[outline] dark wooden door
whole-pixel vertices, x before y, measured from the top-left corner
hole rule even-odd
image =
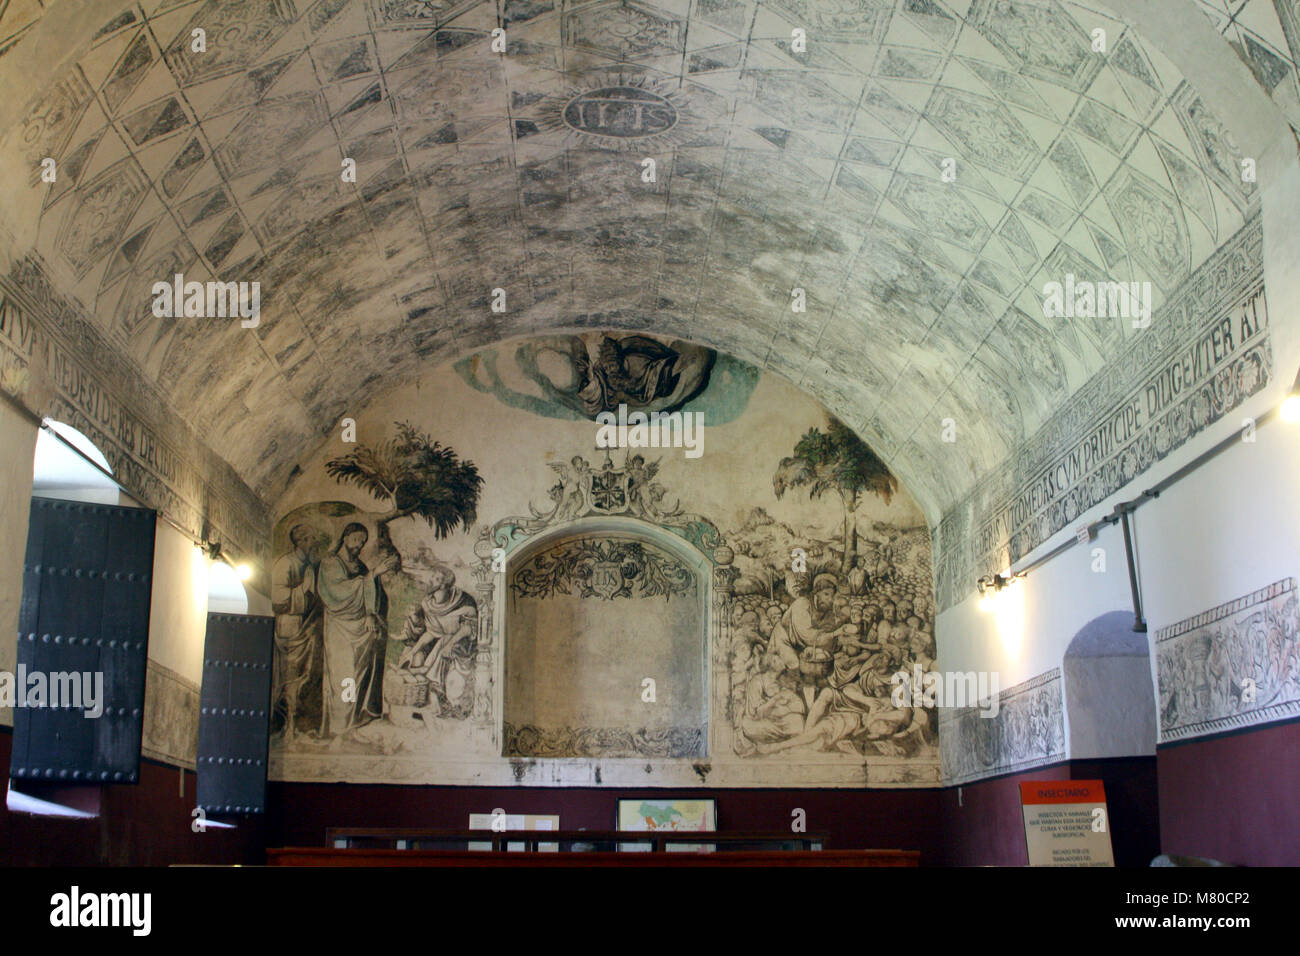
[[[198,787],[198,806],[207,813],[227,815],[263,813],[265,804],[274,623],[273,617],[209,613],[205,643],[197,757]]]
[[[32,499],[19,622],[11,778],[47,782],[138,782],[139,772],[156,519],[152,510],[39,498]],[[43,682],[44,695],[36,695]]]

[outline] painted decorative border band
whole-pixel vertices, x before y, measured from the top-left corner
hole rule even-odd
[[[141,753],[148,758],[193,770],[196,766],[200,690],[199,686],[149,658],[147,662],[144,716]]]
[[[1157,631],[1155,639],[1161,743],[1183,740],[1300,716],[1300,617],[1297,613],[1297,587],[1295,578],[1287,578]]]
[[[1257,590],[1249,594],[1174,624],[1157,629],[1155,639],[1158,644],[1195,629],[1215,622],[1256,604],[1266,602],[1279,595],[1296,589],[1295,579],[1288,578]]]
[[[1002,691],[996,716],[983,716],[979,706],[940,710],[939,735],[944,785],[952,786],[1056,762],[1066,757],[1061,669],[1054,669]]]
[[[643,729],[634,733],[624,728],[543,728],[532,725],[519,726],[506,722],[503,728],[504,743],[503,755],[507,757],[645,757],[678,758],[701,757],[705,755],[705,739],[703,729],[696,727],[677,727],[655,731]]]

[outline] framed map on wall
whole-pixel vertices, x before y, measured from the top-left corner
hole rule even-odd
[[[716,801],[709,799],[673,799],[634,798],[618,800],[617,828],[621,831],[641,832],[658,831],[712,832],[716,830]],[[679,852],[703,852],[706,844],[667,844],[665,850]],[[620,851],[640,851],[651,849],[649,844],[629,843],[620,845]]]

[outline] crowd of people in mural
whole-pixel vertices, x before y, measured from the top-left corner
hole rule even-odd
[[[742,755],[767,754],[797,747],[864,755],[915,756],[937,751],[937,724],[932,710],[910,707],[911,695],[896,694],[899,673],[911,676],[917,664],[923,672],[933,668],[935,654],[932,590],[927,569],[928,544],[921,544],[919,530],[902,550],[890,539],[851,560],[846,574],[834,568],[784,576],[782,585],[761,589],[741,587],[733,600],[730,623],[731,714],[736,733],[736,751]],[[905,695],[904,707],[893,701]]]

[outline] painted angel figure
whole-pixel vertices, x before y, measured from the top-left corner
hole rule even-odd
[[[668,520],[683,518],[680,508],[680,501],[675,501],[670,508],[663,505],[667,492],[663,485],[653,480],[657,475],[660,465],[659,460],[647,462],[643,456],[635,455],[630,458],[626,466],[628,477],[629,510],[639,517],[676,526],[680,520]]]
[[[552,517],[553,521],[565,520],[578,517],[586,511],[587,492],[591,477],[590,467],[582,456],[575,456],[571,459],[572,471],[563,462],[553,462],[549,465],[560,476],[561,490],[560,498]]]
[[[640,517],[657,517],[656,504],[650,494],[653,487],[652,480],[656,475],[660,465],[659,461],[647,462],[644,456],[638,454],[631,457],[627,462],[626,471],[628,478],[627,490],[630,511]]]
[[[553,502],[553,506],[549,513],[543,514],[530,504],[529,509],[535,518],[551,521],[559,520],[564,517],[573,482],[568,466],[562,462],[549,462],[549,467],[556,472],[559,480],[555,485],[548,489],[547,495]]]

